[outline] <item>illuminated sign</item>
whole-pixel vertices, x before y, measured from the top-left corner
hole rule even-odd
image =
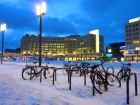
[[[131,20],[130,18],[129,23],[131,23],[135,22],[140,21],[140,17],[132,19]]]
[[[107,57],[111,58],[112,56],[112,54],[106,54],[106,58]]]
[[[120,46],[121,51],[122,50],[126,49],[126,46]]]

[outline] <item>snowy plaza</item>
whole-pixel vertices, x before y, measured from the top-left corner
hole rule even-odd
[[[140,5],[140,0],[0,0],[0,105],[140,105]]]
[[[3,62],[5,63],[0,65],[0,105],[126,105],[126,82],[122,80],[122,86],[117,88],[115,88],[109,87],[108,91],[107,92],[103,91],[103,94],[99,94],[96,92],[94,97],[92,94],[92,85],[90,80],[88,76],[87,79],[87,84],[85,87],[84,84],[83,77],[77,76],[72,76],[72,88],[73,89],[69,90],[69,85],[67,81],[67,76],[62,73],[64,72],[60,71],[57,74],[57,80],[53,86],[52,82],[52,78],[42,79],[42,81],[40,84],[39,77],[34,78],[31,80],[23,80],[21,74],[23,68],[25,67],[26,63],[16,62]],[[135,96],[134,82],[134,78],[132,77],[130,81],[130,105],[139,105],[140,103],[140,96]],[[138,87],[138,95],[140,92],[140,63],[135,62],[131,62],[131,67],[132,71],[137,73],[137,75],[138,81],[137,79]],[[121,68],[122,64],[119,62],[115,62],[113,63],[107,63],[106,62],[105,67],[111,66],[114,67],[115,72],[118,72]],[[63,62],[59,61],[50,61],[48,65],[51,66],[59,67],[63,67]]]

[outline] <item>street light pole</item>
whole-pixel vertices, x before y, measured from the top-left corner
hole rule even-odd
[[[1,26],[2,38],[2,43],[1,56],[1,65],[3,62],[3,56],[4,44],[4,33],[6,30],[6,24],[2,24]]]
[[[1,65],[3,62],[2,63],[3,60],[3,55],[4,43],[4,31],[2,31],[2,43],[1,56]]]
[[[36,10],[38,17],[39,15],[40,21],[40,25],[39,32],[40,30],[39,39],[39,67],[41,67],[42,61],[42,18],[44,14],[45,16],[46,8],[46,3],[44,2],[40,5],[42,6],[38,5],[37,8],[37,12]]]
[[[41,55],[42,57],[42,15],[40,15],[40,28],[39,41],[39,68],[41,65],[42,59]]]

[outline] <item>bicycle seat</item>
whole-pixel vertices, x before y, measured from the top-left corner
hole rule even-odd
[[[34,66],[32,65],[26,65],[26,68],[34,68]]]
[[[94,65],[93,68],[95,68],[99,67],[99,65]]]
[[[33,64],[37,64],[39,62],[33,62]]]
[[[127,63],[128,66],[131,66],[131,63]]]

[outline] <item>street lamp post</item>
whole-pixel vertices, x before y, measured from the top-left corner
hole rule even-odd
[[[3,60],[3,55],[4,43],[4,33],[6,30],[6,24],[2,24],[1,26],[2,38],[2,43],[1,56],[1,65],[3,62],[2,63]]]
[[[36,10],[37,14],[37,15],[40,19],[40,26],[39,31],[40,29],[39,40],[39,68],[41,66],[42,58],[41,59],[42,53],[42,16],[45,15],[46,11],[46,4],[44,1],[41,5],[37,5],[37,12]]]

